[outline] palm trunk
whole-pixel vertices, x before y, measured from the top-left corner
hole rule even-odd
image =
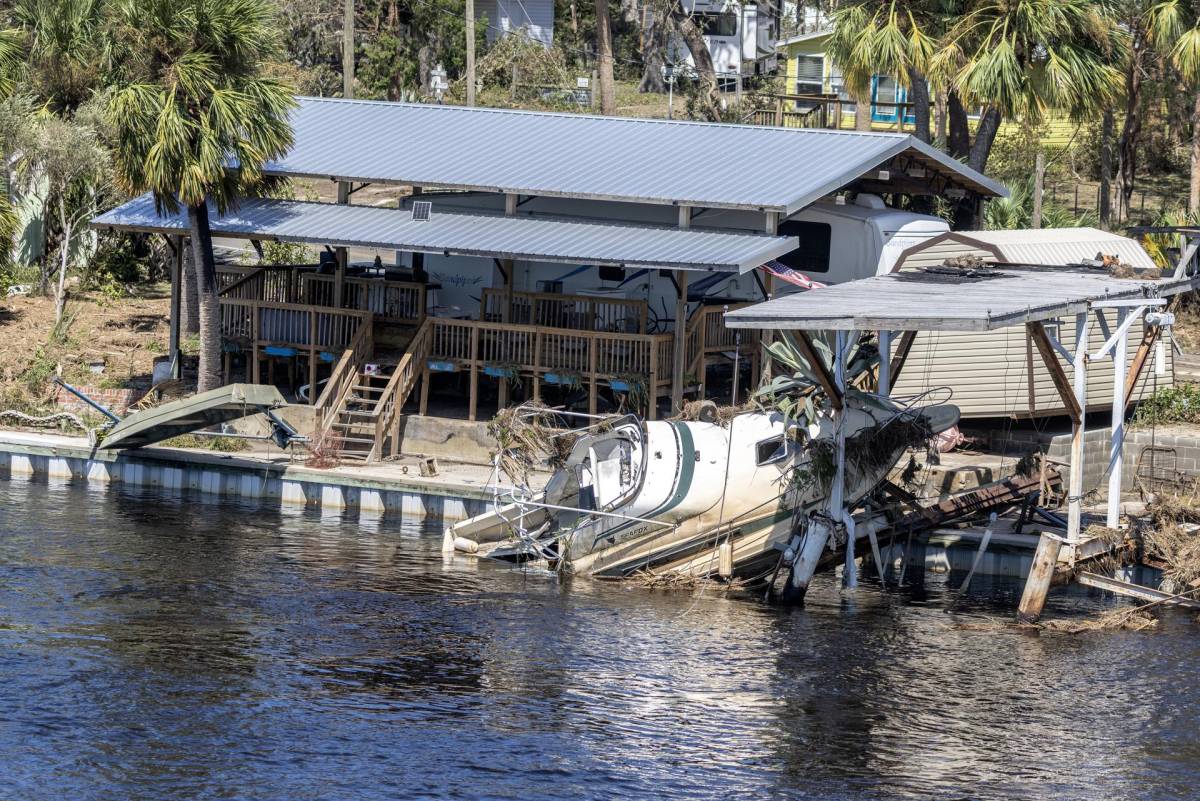
[[[949,127],[947,137],[947,146],[949,154],[955,158],[960,159],[966,158],[970,151],[970,136],[968,116],[960,98],[954,90],[947,92],[947,114]]]
[[[596,18],[596,45],[598,65],[598,79],[600,94],[600,108],[602,115],[615,115],[615,88],[612,35],[609,11],[609,0],[595,0]]]
[[[1196,92],[1192,117],[1192,131],[1188,214],[1190,218],[1194,217],[1200,209],[1200,86]]]
[[[910,86],[910,94],[913,105],[915,124],[915,137],[922,142],[927,143],[931,142],[930,109],[930,98],[926,79],[922,72],[910,66],[907,70]]]
[[[188,218],[193,257],[196,267],[198,297],[200,346],[197,391],[202,392],[218,388],[221,382],[220,366],[221,358],[221,319],[216,275],[207,205],[188,206]]]
[[[180,310],[182,334],[186,336],[196,335],[199,331],[199,312],[195,263],[190,237],[188,237],[183,256],[183,266],[181,278]]]
[[[984,110],[977,127],[975,139],[971,147],[968,159],[968,166],[982,174],[985,170],[986,166],[1001,120],[1001,115],[998,109],[989,107]]]
[[[65,304],[65,284],[69,260],[72,231],[72,226],[67,217],[64,198],[60,192],[58,200],[60,222],[62,227],[62,241],[60,246],[61,258],[55,298],[56,302],[55,319],[56,324],[62,320]]]

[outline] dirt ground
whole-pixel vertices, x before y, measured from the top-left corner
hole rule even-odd
[[[64,380],[114,388],[124,386],[148,385],[154,359],[167,353],[169,292],[166,286],[143,288],[133,297],[110,298],[98,293],[77,294],[68,300],[64,325],[55,331],[53,298],[22,295],[0,300],[0,389],[6,394],[17,389],[37,397],[49,391],[46,385],[59,365]],[[95,362],[104,362],[103,372],[96,376],[88,366]]]

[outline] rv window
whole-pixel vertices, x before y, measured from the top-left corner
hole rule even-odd
[[[714,36],[731,37],[737,36],[738,21],[735,13],[708,12],[706,13],[695,13],[694,18],[702,34]]]
[[[781,435],[757,443],[756,450],[756,462],[758,466],[762,466],[774,463],[787,458],[789,449],[786,438]]]
[[[806,273],[828,273],[830,265],[831,224],[794,220],[785,222],[779,225],[778,232],[780,236],[797,236],[800,241],[800,247],[778,258],[778,261],[796,270]]]

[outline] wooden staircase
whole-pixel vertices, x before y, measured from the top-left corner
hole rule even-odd
[[[378,372],[368,373],[363,371],[363,365],[356,365],[355,378],[343,400],[328,420],[328,430],[335,435],[340,443],[341,459],[355,461],[369,461],[373,459],[376,443],[376,425],[384,399],[391,373]]]

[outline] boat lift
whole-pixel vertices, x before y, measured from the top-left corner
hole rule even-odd
[[[1050,374],[1072,424],[1067,536],[1042,532],[1019,608],[1019,618],[1030,622],[1039,618],[1057,565],[1063,560],[1071,564],[1109,552],[1112,544],[1081,532],[1087,369],[1091,360],[1113,358],[1114,382],[1108,478],[1108,527],[1118,526],[1126,401],[1162,335],[1172,325],[1171,303],[1181,294],[1200,287],[1189,251],[1170,278],[1114,278],[1107,270],[1007,264],[948,273],[945,268],[889,274],[779,298],[728,313],[729,328],[794,329],[802,348],[812,349],[808,331],[835,330],[834,369],[828,373],[814,354],[805,354],[840,420],[836,432],[836,469],[826,514],[813,519],[803,536],[795,536],[783,558],[792,566],[791,588],[802,595],[829,540],[839,525],[847,527],[846,566],[842,577],[847,586],[855,586],[853,511],[842,504],[845,469],[845,437],[840,418],[846,383],[844,371],[846,346],[860,330],[878,331],[880,350],[880,392],[885,393],[893,386],[917,331],[989,331],[1023,324]],[[1074,317],[1074,341],[1063,343],[1045,322]],[[1137,319],[1144,319],[1145,333],[1131,362],[1127,358],[1129,329]],[[1089,350],[1093,315],[1104,338],[1098,349]],[[1116,326],[1110,328],[1105,313],[1116,313]],[[893,359],[892,342],[899,335],[901,342]],[[1072,366],[1073,378],[1068,379],[1062,362]]]

